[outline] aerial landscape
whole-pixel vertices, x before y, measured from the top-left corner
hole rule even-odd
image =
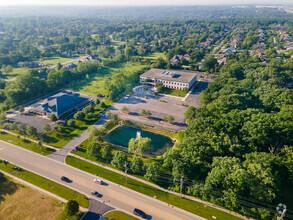
[[[7,220],[80,220],[133,220],[138,219],[169,220],[234,220],[245,219],[274,220],[293,220],[293,2],[289,0],[234,0],[179,1],[89,0],[12,0],[0,3],[0,219]]]

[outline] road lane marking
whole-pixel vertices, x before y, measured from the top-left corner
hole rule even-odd
[[[91,189],[91,186],[86,185],[84,184],[84,180],[88,180],[87,179],[77,175],[75,175],[72,173],[68,171],[58,167],[57,169],[65,172],[68,173],[73,176],[73,178],[74,182],[87,188]],[[119,192],[112,189],[110,189],[111,191],[111,195],[107,193],[104,193],[107,195],[119,201],[121,201],[131,206],[128,202],[124,201],[125,195]],[[154,210],[150,212],[152,212],[154,215],[156,210],[157,210],[158,216],[164,219],[168,219],[169,218],[165,218],[160,215],[160,211],[164,211],[156,207],[154,207],[142,201],[138,200],[142,205],[144,204],[146,208],[145,207],[146,212],[148,212],[147,210]],[[31,163],[27,161],[22,160],[23,162],[31,165],[46,172],[48,172],[57,176],[59,176],[60,175],[56,172],[51,171],[43,168],[44,167],[39,166],[35,163]],[[123,199],[119,199],[119,195],[118,198],[114,196],[114,192],[121,195]],[[77,178],[81,178],[82,181],[80,182],[75,179]],[[174,217],[183,220],[183,219],[179,217],[174,215]],[[132,198],[134,201],[134,205],[135,203],[136,199]],[[44,161],[42,161],[49,165],[51,165],[50,164]],[[103,192],[104,187],[101,186]],[[148,208],[147,206],[149,206],[149,209]],[[169,214],[171,215],[172,214],[168,213]],[[33,158],[32,156],[31,158]],[[129,198],[131,198],[130,196]]]

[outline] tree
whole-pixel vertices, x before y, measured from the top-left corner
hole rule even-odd
[[[97,157],[97,156],[100,151],[101,147],[100,142],[94,141],[90,142],[90,143],[87,148],[87,152],[89,156],[96,157]]]
[[[121,109],[122,112],[127,112],[128,114],[129,110],[126,106],[125,107],[124,105]]]
[[[184,117],[187,119],[194,119],[195,117],[196,108],[193,106],[189,106],[185,112],[184,113]]]
[[[74,119],[70,119],[67,123],[68,126],[71,127],[75,127],[76,125],[76,121]]]
[[[102,154],[102,158],[107,161],[112,157],[112,155],[110,147],[107,145],[103,148]]]
[[[79,210],[79,205],[77,201],[73,200],[70,200],[66,203],[64,211],[67,215],[72,216],[76,214]]]
[[[140,112],[141,117],[142,116],[145,116],[146,114],[146,110],[142,109]]]
[[[103,127],[96,128],[95,126],[92,126],[88,128],[89,133],[90,131],[89,140],[90,140],[94,142],[95,141],[102,143],[104,140],[107,133],[107,130]]]
[[[107,117],[112,117],[112,113],[109,111],[107,111],[106,114]]]
[[[95,101],[95,105],[99,105],[100,104],[100,100],[97,98]]]
[[[7,120],[5,113],[1,113],[0,116],[0,125],[3,125]]]
[[[59,70],[63,67],[62,66],[59,62],[57,65],[57,70]]]
[[[37,137],[38,136],[38,132],[36,128],[32,126],[28,126],[26,131],[27,135],[34,137]]]
[[[202,62],[202,66],[203,70],[207,71],[208,73],[212,73],[216,72],[218,65],[217,59],[212,55],[210,55]]]
[[[164,121],[168,121],[168,116],[164,115],[162,117],[163,122]]]
[[[18,132],[19,130],[21,134],[25,136],[27,128],[27,125],[23,123],[19,123],[17,126]]]
[[[51,114],[53,115],[50,115],[50,120],[53,122],[57,121],[58,119],[55,114]]]
[[[127,155],[126,153],[121,151],[117,151],[114,156],[112,162],[111,160],[111,164],[115,166],[117,168],[122,169],[120,170],[124,169],[125,162],[127,161]]]
[[[163,92],[164,88],[163,84],[161,83],[157,83],[156,86],[156,92],[159,93]]]
[[[106,104],[103,102],[100,103],[101,108],[106,108]]]
[[[17,130],[18,128],[18,124],[20,123],[16,122],[13,122],[10,126],[10,130]],[[0,118],[1,118],[1,117],[0,116]]]
[[[141,158],[137,156],[135,156],[131,162],[131,164],[130,168],[132,172],[137,174],[141,174],[143,167],[143,162]]]
[[[93,113],[95,110],[93,105],[89,105],[82,109],[82,112],[86,113],[84,114]]]
[[[74,114],[74,119],[77,120],[83,121],[84,120],[86,116],[84,112],[80,111],[78,111],[78,112]]]
[[[175,118],[171,115],[167,117],[167,120],[169,123],[173,123],[175,119],[173,119]]]
[[[146,179],[155,181],[155,179],[156,181],[159,175],[159,171],[158,173],[159,168],[157,164],[155,162],[151,162],[148,166],[147,164],[146,173],[144,176]]]
[[[24,107],[22,106],[19,107],[19,112],[22,113],[24,112]]]
[[[48,124],[44,124],[42,128],[44,130],[42,131],[49,132],[51,130],[51,126]]]
[[[134,152],[143,156],[143,155],[147,150],[151,149],[151,139],[146,137],[147,138],[142,138],[136,139],[132,138],[129,142],[128,147],[128,151],[131,152],[135,151]]]

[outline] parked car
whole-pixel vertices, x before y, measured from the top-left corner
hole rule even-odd
[[[140,217],[145,218],[147,217],[146,213],[143,212],[143,211],[136,208],[135,208],[133,212],[133,214],[134,214]]]
[[[93,181],[96,183],[100,184],[101,186],[103,183],[103,181],[97,178],[96,177]]]
[[[61,180],[69,183],[72,181],[70,179],[64,176],[63,177],[62,175]]]
[[[92,191],[91,194],[97,197],[101,197],[101,193],[100,195],[97,191]]]

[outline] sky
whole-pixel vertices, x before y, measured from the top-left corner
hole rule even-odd
[[[0,0],[0,5],[94,5],[107,6],[130,5],[128,6],[137,5],[213,5],[234,4],[232,5],[239,4],[293,4],[293,0],[203,0],[179,0],[181,1],[175,0]]]

